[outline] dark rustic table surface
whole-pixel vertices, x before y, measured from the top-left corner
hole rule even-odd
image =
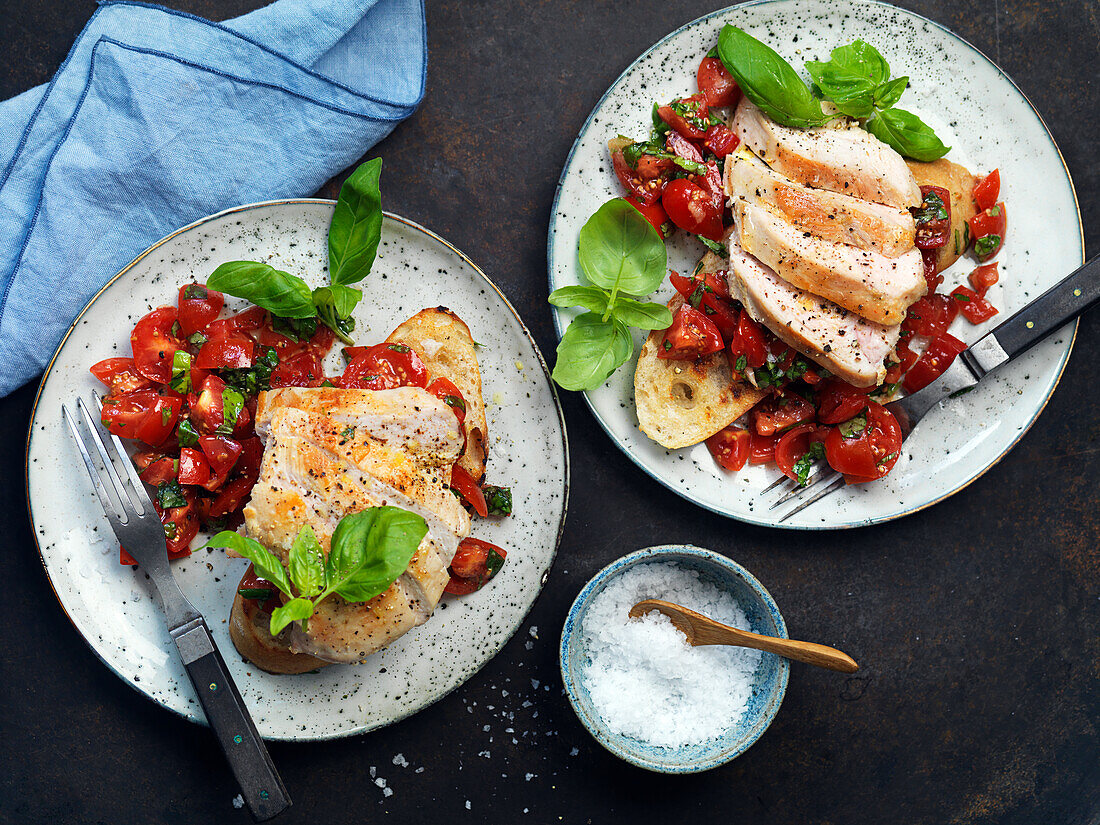
[[[1100,368],[1092,357],[1100,337],[1100,312],[1083,318],[1070,366],[1038,423],[994,470],[947,501],[890,524],[840,533],[790,533],[741,525],[694,507],[651,480],[610,443],[578,395],[563,394],[574,472],[566,532],[549,582],[520,633],[467,685],[408,720],[368,735],[315,744],[273,744],[270,750],[296,802],[280,822],[514,822],[973,823],[1099,823],[1100,792]],[[555,184],[573,139],[600,94],[634,58],[667,32],[715,7],[699,0],[514,0],[510,2],[430,1],[428,93],[420,110],[376,148],[387,167],[386,206],[443,234],[479,263],[515,304],[546,354],[556,343],[546,302],[545,236]],[[724,552],[755,573],[776,597],[794,637],[822,640],[849,651],[863,666],[849,677],[795,664],[779,716],[761,740],[734,763],[701,775],[669,778],[637,770],[607,754],[578,723],[562,693],[556,651],[564,614],[582,584],[604,564],[637,547],[685,541]],[[97,660],[58,608],[33,543],[24,503],[23,456],[33,385],[0,401],[3,638],[0,648],[0,822],[245,823],[250,818],[231,804],[237,790],[207,729],[181,720],[133,692]],[[1100,3],[1095,0],[901,0],[903,5],[952,28],[999,63],[1033,101],[1058,141],[1076,183],[1089,255],[1100,250],[1100,75]],[[0,0],[0,100],[49,79],[93,9],[90,1]],[[218,20],[260,5],[253,0],[174,0],[170,5]],[[387,798],[371,781],[372,769],[395,791]]]

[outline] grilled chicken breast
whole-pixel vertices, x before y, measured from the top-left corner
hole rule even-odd
[[[894,259],[914,248],[915,232],[914,218],[908,211],[825,190],[806,187],[774,171],[746,149],[740,149],[726,158],[724,180],[727,197],[768,206],[778,211],[793,226],[824,240],[871,250]]]
[[[769,118],[747,98],[742,98],[734,116],[731,127],[744,144],[779,172],[800,183],[899,208],[919,206],[921,202],[920,189],[901,155],[868,132],[858,127],[844,128],[823,127],[801,130],[782,126]]]
[[[884,359],[893,351],[899,336],[900,326],[883,326],[860,317],[831,302],[793,286],[738,246],[736,238],[729,239],[729,260],[728,281],[732,296],[741,302],[752,318],[766,327],[782,340],[832,373],[855,386],[876,386],[885,379]]]
[[[305,631],[295,622],[289,630],[290,652],[308,654],[328,662],[358,662],[429,618],[449,579],[447,570],[460,539],[469,534],[470,517],[447,487],[451,468],[461,452],[463,436],[455,414],[444,402],[418,387],[377,391],[328,388],[286,388],[260,393],[255,426],[266,445],[260,476],[244,511],[246,532],[286,562],[292,542],[302,525],[311,525],[326,555],[335,528],[343,516],[373,506],[394,505],[420,514],[428,524],[428,532],[406,570],[385,593],[366,603],[349,603],[333,595],[319,604]]]
[[[821,240],[791,224],[777,211],[759,204],[739,200],[734,203],[735,236],[739,245],[794,286],[827,299],[869,320],[888,325],[901,323],[910,305],[924,295],[927,289],[920,252],[915,248],[896,258],[889,258],[876,252]]]

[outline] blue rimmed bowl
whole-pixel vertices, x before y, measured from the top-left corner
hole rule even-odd
[[[562,633],[559,655],[564,686],[571,705],[582,723],[602,746],[623,760],[651,771],[677,774],[701,772],[729,762],[747,750],[771,724],[784,697],[789,677],[789,661],[764,652],[753,678],[751,694],[746,710],[737,724],[712,740],[673,748],[653,745],[637,738],[610,731],[594,707],[589,690],[583,679],[583,669],[591,659],[582,632],[583,619],[592,601],[611,581],[636,565],[650,563],[675,563],[683,568],[697,571],[702,579],[733,595],[745,613],[752,631],[760,634],[788,638],[785,623],[773,598],[757,579],[740,565],[717,553],[690,545],[664,545],[642,549],[616,560],[597,573],[583,588],[569,610]]]

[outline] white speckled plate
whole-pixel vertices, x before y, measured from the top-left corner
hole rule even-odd
[[[568,464],[564,425],[544,361],[529,333],[505,298],[470,260],[436,235],[404,219],[387,214],[374,270],[363,285],[365,297],[355,312],[357,342],[380,342],[396,325],[426,306],[448,305],[466,321],[478,343],[490,435],[488,479],[513,489],[516,510],[511,518],[475,521],[473,533],[510,550],[506,566],[487,588],[458,600],[447,595],[431,619],[359,666],[335,666],[300,676],[271,676],[242,661],[231,643],[226,624],[237,584],[248,562],[206,549],[172,565],[183,591],[208,620],[261,734],[273,740],[317,740],[372,730],[414,713],[463,683],[503,647],[528,614],[554,560],[567,505]],[[292,200],[244,206],[198,221],[152,246],[107,284],[76,320],[47,371],[37,399],[28,442],[27,481],[32,524],[47,573],[65,612],[96,654],[125,681],[166,708],[196,721],[204,720],[145,576],[118,564],[118,548],[59,413],[61,405],[100,386],[87,369],[102,358],[130,354],[129,334],[136,320],[155,306],[174,303],[180,285],[205,276],[224,260],[264,260],[318,285],[326,280],[327,236],[333,201]],[[329,375],[343,368],[338,346],[326,364]]]
[[[653,46],[625,70],[598,103],[576,140],[561,176],[550,223],[548,253],[550,289],[578,283],[577,239],[581,226],[605,200],[623,195],[610,164],[605,141],[619,133],[641,139],[649,134],[652,104],[696,92],[695,69],[726,23],[735,24],[772,46],[798,69],[809,59],[827,59],[831,49],[860,37],[878,48],[890,64],[894,76],[908,75],[911,83],[899,105],[920,115],[952,149],[947,158],[981,173],[1000,168],[1009,227],[1001,262],[1001,282],[989,294],[1004,319],[1084,263],[1084,244],[1074,188],[1058,149],[1039,115],[1013,82],[977,49],[934,22],[889,5],[865,0],[766,0],[725,9],[688,23]],[[1071,349],[1077,325],[1071,324],[989,378],[978,388],[929,415],[907,443],[902,458],[885,481],[849,488],[825,499],[782,524],[754,497],[779,474],[775,468],[748,467],[734,476],[719,469],[703,445],[667,452],[639,431],[633,399],[633,362],[629,362],[603,386],[585,394],[588,405],[614,442],[646,472],[678,494],[710,510],[751,523],[805,529],[846,528],[890,520],[926,507],[966,486],[1004,456],[1033,423],[1056,386]],[[669,243],[669,268],[689,271],[703,251],[700,244],[678,233]],[[966,257],[947,273],[944,292],[965,281],[975,261]],[[950,331],[967,342],[973,341],[1000,319],[975,328],[960,318]],[[575,310],[554,310],[559,336]],[[657,295],[663,300],[673,293],[667,281]]]

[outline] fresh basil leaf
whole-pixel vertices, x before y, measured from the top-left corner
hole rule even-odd
[[[586,390],[598,387],[633,354],[633,341],[628,330],[621,321],[614,318],[604,321],[599,314],[589,312],[576,317],[570,324],[557,347],[557,357],[552,377],[563,389],[576,390]]]
[[[700,235],[696,235],[696,238],[701,242],[712,252],[720,257],[729,259],[729,251],[727,246]]]
[[[182,417],[177,426],[176,435],[177,441],[180,447],[194,447],[198,442],[199,434],[191,423],[189,419]]]
[[[207,280],[209,288],[245,299],[277,315],[293,318],[313,317],[316,313],[309,287],[302,279],[263,263],[251,261],[233,261],[220,264]]]
[[[865,128],[876,137],[889,145],[905,157],[924,162],[935,160],[946,154],[949,150],[935,134],[933,130],[915,115],[907,111],[895,108],[890,108],[880,112],[865,124]]]
[[[975,251],[979,259],[985,259],[993,256],[999,248],[1002,240],[1001,236],[996,234],[990,234],[978,238],[975,243]]]
[[[659,234],[640,212],[623,199],[617,198],[604,203],[581,229],[579,235],[579,256],[581,267],[590,282],[599,287],[632,295],[646,295],[656,289],[665,277],[667,265],[667,252]]]
[[[427,525],[422,517],[412,512],[391,506],[373,508],[346,516],[341,520],[333,534],[330,552],[326,566],[326,592],[334,592],[350,602],[366,602],[385,591],[405,570],[427,532]]]
[[[486,500],[489,515],[507,516],[512,514],[513,504],[512,493],[511,488],[492,485],[484,485],[482,490]]]
[[[358,288],[337,284],[318,288],[313,291],[313,300],[318,309],[331,307],[339,318],[348,318],[362,298],[362,291]]]
[[[804,486],[807,482],[809,474],[814,464],[825,457],[825,451],[823,442],[813,442],[809,447],[808,451],[799,458],[795,463],[792,468],[796,475],[799,486]]]
[[[237,390],[227,385],[222,391],[223,419],[222,423],[216,427],[216,433],[220,435],[232,435],[241,411],[244,406],[244,396]]]
[[[316,332],[318,320],[316,316],[304,318],[287,318],[272,314],[271,319],[271,326],[272,330],[291,339],[296,342],[300,342],[310,339]],[[314,290],[314,299],[316,303],[316,290]]]
[[[880,85],[875,91],[873,98],[876,108],[881,109],[887,109],[895,105],[901,97],[907,86],[909,78],[906,76],[893,79]]]
[[[191,374],[192,356],[185,350],[177,350],[173,355],[171,371],[170,385],[171,389],[181,394],[188,394],[192,388]]]
[[[305,620],[314,614],[314,603],[307,598],[294,598],[272,611],[269,630],[272,636],[276,636],[292,622],[298,620]]]
[[[566,286],[555,290],[550,294],[548,300],[552,305],[562,307],[570,307],[577,306],[601,315],[606,311],[610,296],[607,291],[598,287],[586,286]]]
[[[273,597],[276,591],[270,588],[240,587],[236,593],[244,598],[262,602],[267,600]]]
[[[854,438],[860,435],[866,430],[868,423],[866,412],[861,412],[856,416],[838,425],[838,428],[842,436],[846,438]]]
[[[780,124],[794,128],[805,129],[825,123],[830,118],[822,110],[820,103],[790,64],[771,48],[735,26],[726,24],[720,32],[717,49],[721,60],[747,97],[767,115]]]
[[[219,370],[219,374],[228,386],[235,388],[245,396],[250,397],[261,391],[270,389],[270,379],[273,371],[279,362],[278,353],[274,348],[258,347],[258,351],[251,368],[231,368]]]
[[[641,302],[625,296],[619,296],[612,308],[613,317],[628,326],[648,330],[667,329],[673,322],[672,312],[664,304],[652,302]]]
[[[875,89],[889,79],[890,71],[888,63],[874,47],[858,39],[849,44],[833,49],[828,62],[810,61],[806,62],[806,69],[826,97],[836,103],[848,100],[854,101],[864,99],[870,106]],[[839,101],[834,95],[839,95]]]
[[[204,547],[231,549],[248,559],[253,565],[259,577],[269,581],[287,595],[292,597],[291,586],[286,571],[278,558],[257,541],[232,531],[222,531],[211,537]]]
[[[302,596],[312,597],[320,593],[325,585],[325,565],[323,552],[312,528],[308,524],[301,527],[291,546],[288,558],[288,567],[289,577]]]
[[[180,484],[176,479],[173,479],[159,484],[156,491],[156,497],[158,505],[165,510],[178,507],[185,507],[187,502]]]
[[[376,158],[360,165],[341,187],[330,227],[328,240],[330,281],[334,285],[346,285],[362,281],[371,270],[380,240],[382,219],[380,188],[381,158]]]

